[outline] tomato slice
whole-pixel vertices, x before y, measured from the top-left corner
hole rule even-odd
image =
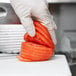
[[[24,38],[25,42],[22,42],[21,50],[20,54],[17,58],[21,61],[27,62],[36,61],[42,61],[47,60],[51,58],[52,55],[53,57],[54,51],[54,47],[55,49],[54,44],[51,37],[50,36],[50,35],[47,28],[41,24],[39,23],[41,22],[35,21],[34,22],[36,33],[37,34],[33,37],[29,36],[27,32],[24,36]]]

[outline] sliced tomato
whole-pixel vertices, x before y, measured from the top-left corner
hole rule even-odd
[[[50,59],[51,55],[52,57],[54,53],[54,47],[55,49],[54,44],[47,29],[46,27],[41,24],[39,23],[41,22],[35,21],[34,22],[36,33],[37,34],[33,37],[29,36],[27,32],[24,36],[24,40],[27,42],[22,42],[21,50],[20,55],[21,56],[16,57],[21,61],[27,62],[26,61],[28,62],[29,60],[29,62],[34,61],[42,61]]]

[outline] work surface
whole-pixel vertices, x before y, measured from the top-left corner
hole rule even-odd
[[[37,62],[22,62],[18,61],[15,57],[11,58],[7,59],[9,58],[4,59],[0,59],[0,76],[72,76],[70,70],[65,56],[63,55],[55,55],[53,58],[47,61]]]

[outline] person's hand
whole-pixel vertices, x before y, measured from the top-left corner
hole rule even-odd
[[[12,7],[13,7],[15,11],[19,18],[20,18],[21,22],[26,30],[26,33],[27,31],[29,35],[33,37],[34,35],[35,37],[35,28],[33,24],[32,16],[36,18],[36,20],[37,20],[43,24],[43,25],[47,27],[49,31],[51,36],[54,43],[55,45],[56,43],[56,38],[55,33],[55,29],[57,29],[56,25],[53,20],[53,17],[50,13],[48,9],[48,4],[46,0],[11,0]]]

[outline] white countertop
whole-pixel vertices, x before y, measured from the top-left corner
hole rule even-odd
[[[55,55],[52,59],[48,61],[38,62],[22,62],[18,61],[15,57],[13,58],[5,59],[1,59],[0,57],[0,76],[72,76],[70,70],[65,56],[63,55]]]

